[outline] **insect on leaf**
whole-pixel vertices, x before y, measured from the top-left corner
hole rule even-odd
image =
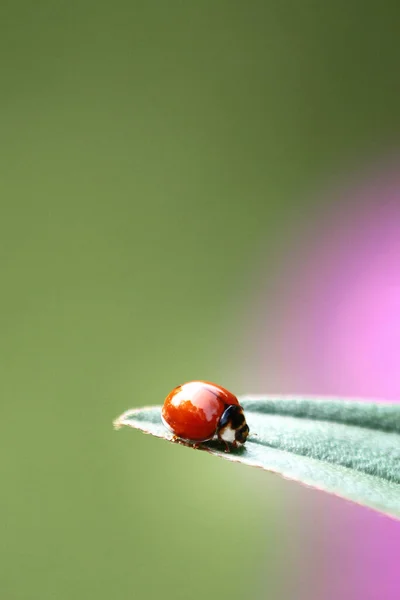
[[[250,428],[250,435],[245,445],[227,454],[217,441],[204,442],[199,449],[225,459],[261,468],[374,509],[391,516],[400,519],[400,404],[379,403],[323,398],[272,396],[241,396],[239,401],[245,411],[247,422]],[[117,428],[126,425],[167,440],[172,440],[172,434],[166,430],[161,421],[161,406],[155,406],[127,411],[114,422]]]

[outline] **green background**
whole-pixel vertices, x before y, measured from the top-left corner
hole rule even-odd
[[[0,245],[1,292],[0,303],[1,477],[0,594],[6,600],[169,598],[295,598],[297,519],[286,512],[294,485],[129,431],[114,433],[111,420],[129,407],[161,403],[172,387],[195,377],[216,381],[238,393],[251,391],[251,377],[240,359],[245,354],[249,364],[255,348],[242,349],[249,309],[259,282],[272,279],[295,252],[303,231],[325,206],[309,191],[395,145],[399,123],[398,2],[260,2],[219,1],[83,2],[2,2],[0,10]]]

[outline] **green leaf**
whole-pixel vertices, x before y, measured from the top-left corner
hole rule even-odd
[[[319,399],[300,397],[245,396],[238,398],[244,409],[250,430],[250,435],[245,445],[227,454],[217,441],[206,442],[199,448],[220,457],[277,473],[285,477],[342,497],[400,519],[400,404],[376,403],[345,400]],[[127,425],[168,440],[172,439],[171,433],[166,430],[161,421],[161,407],[155,406],[127,411],[114,422],[116,427]]]

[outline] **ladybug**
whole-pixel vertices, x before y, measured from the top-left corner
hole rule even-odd
[[[173,433],[175,440],[181,440],[192,443],[196,447],[202,442],[216,438],[224,443],[227,451],[230,450],[229,443],[235,448],[245,443],[249,432],[249,428],[246,422],[243,409],[239,404],[238,399],[231,392],[216,384],[204,381],[192,381],[179,386],[172,390],[165,400],[162,410],[162,420],[167,429]]]

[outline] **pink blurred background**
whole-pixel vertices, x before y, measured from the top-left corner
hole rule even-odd
[[[306,216],[292,253],[288,253],[287,268],[281,270],[277,279],[272,281],[267,273],[258,274],[260,288],[253,317],[250,343],[254,348],[253,381],[260,392],[266,389],[278,393],[292,393],[400,400],[400,174],[392,167],[367,178],[361,177],[329,191],[331,201],[323,214]],[[297,542],[296,555],[303,557],[296,586],[299,598],[333,600],[398,600],[400,596],[400,523],[368,510],[337,499],[302,488],[292,489],[296,513],[303,521],[303,531]]]

